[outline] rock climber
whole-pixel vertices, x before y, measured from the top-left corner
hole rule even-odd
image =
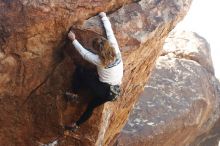
[[[99,15],[102,21],[107,35],[107,39],[103,38],[97,38],[93,40],[93,47],[98,50],[97,55],[91,52],[86,49],[76,40],[74,32],[71,31],[67,34],[72,43],[75,48],[84,59],[91,63],[95,65],[97,69],[97,74],[81,66],[77,66],[75,72],[78,82],[73,82],[76,86],[74,90],[78,90],[80,88],[80,84],[83,84],[86,88],[90,89],[92,94],[94,98],[89,102],[87,107],[85,111],[77,121],[69,125],[65,125],[65,130],[76,131],[79,127],[82,124],[90,118],[95,108],[103,104],[108,101],[113,101],[119,96],[120,92],[120,86],[122,82],[123,72],[123,64],[120,49],[119,51],[119,46],[116,39],[112,29],[111,24],[105,12],[101,12]]]

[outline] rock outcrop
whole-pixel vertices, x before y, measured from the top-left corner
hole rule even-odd
[[[211,130],[207,131],[203,134],[196,138],[196,140],[191,144],[189,145],[192,146],[219,146],[220,142],[220,117],[219,115],[215,117],[218,118],[217,122],[215,124],[212,128]],[[215,79],[214,84],[216,86],[217,92],[216,94],[219,96],[220,95],[220,91],[219,80],[217,82]]]
[[[188,32],[172,32],[166,40],[162,55],[158,59],[154,70],[144,91],[136,105],[126,125],[122,131],[115,145],[118,146],[174,146],[199,145],[199,143],[203,143],[201,139],[206,139],[204,135],[209,132],[212,127],[216,124],[217,128],[217,121],[220,117],[220,83],[214,76],[210,50],[210,48],[206,40],[194,33]]]
[[[191,0],[165,0],[161,1],[155,0],[142,0],[138,1],[130,0],[99,0],[95,1],[85,0],[62,0],[58,1],[22,0],[17,1],[13,0],[0,0],[0,108],[0,145],[23,146],[31,146],[38,145],[42,143],[49,143],[58,140],[59,145],[67,146],[70,145],[113,145],[114,139],[126,122],[129,113],[145,85],[155,61],[160,53],[164,40],[177,22],[181,20],[190,6]],[[107,11],[121,48],[124,61],[124,68],[123,93],[119,100],[113,103],[108,103],[96,109],[92,118],[84,125],[80,129],[79,133],[81,138],[65,137],[59,136],[62,131],[59,125],[66,124],[77,119],[86,106],[87,100],[79,104],[67,105],[63,99],[63,92],[67,90],[71,87],[71,80],[75,67],[77,61],[83,62],[82,59],[76,59],[76,54],[69,58],[70,42],[66,41],[66,34],[71,26],[90,29],[98,33],[102,34],[100,23],[97,17],[92,17],[101,11]]]

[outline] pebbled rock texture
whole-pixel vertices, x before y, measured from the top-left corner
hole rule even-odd
[[[184,17],[191,3],[191,0],[165,0],[161,1],[155,0],[143,0],[139,1],[125,0],[116,1],[114,0],[98,0],[94,1],[86,0],[62,0],[58,1],[22,0],[17,1],[13,0],[0,0],[0,109],[0,145],[21,146],[32,146],[57,142],[59,146],[80,145],[90,146],[95,145],[112,145],[115,139],[124,125],[133,106],[144,87],[155,62],[161,51],[164,40],[175,25],[179,21]],[[91,119],[80,128],[79,132],[80,138],[75,138],[71,136],[62,137],[62,125],[67,124],[77,119],[83,111],[90,98],[86,91],[82,91],[82,102],[67,104],[64,100],[63,93],[71,88],[72,75],[74,72],[76,63],[82,63],[86,66],[88,65],[77,55],[70,43],[66,39],[66,34],[71,26],[78,28],[84,28],[92,30],[97,33],[103,34],[98,17],[92,17],[101,11],[108,12],[112,25],[121,48],[124,61],[124,70],[123,91],[119,100],[115,102],[106,104],[96,109]]]
[[[115,145],[116,146],[186,146],[191,144],[194,146],[197,138],[203,134],[207,133],[215,124],[220,117],[220,82],[214,77],[209,45],[205,39],[194,33],[188,32],[172,32],[166,40],[163,51],[162,56],[159,57],[157,61],[156,66],[143,93],[135,106],[133,111],[129,118],[128,122],[122,131]]]

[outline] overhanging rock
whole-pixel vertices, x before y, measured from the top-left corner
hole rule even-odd
[[[109,16],[115,33],[121,48],[124,62],[124,70],[123,91],[122,95],[118,101],[112,103],[108,103],[103,106],[96,109],[93,116],[86,124],[82,126],[79,132],[82,137],[80,140],[76,140],[71,137],[60,138],[59,145],[111,145],[119,132],[126,122],[129,113],[141,92],[142,91],[157,57],[159,56],[164,40],[171,29],[181,20],[188,10],[191,0],[166,0],[160,1],[156,0],[128,1],[98,1],[94,2],[89,0],[65,1],[40,1],[36,0],[30,1],[25,0],[17,1],[8,1],[0,0],[0,56],[0,98],[0,112],[1,116],[0,123],[1,138],[0,145],[36,145],[40,143],[48,143],[56,139],[60,131],[59,125],[65,124],[75,120],[79,117],[85,106],[84,102],[80,104],[67,105],[63,100],[63,92],[69,89],[71,85],[71,78],[75,68],[74,64],[77,59],[73,57],[73,60],[62,53],[62,49],[68,49],[69,42],[64,41],[66,33],[71,25],[77,27],[90,29],[98,33],[102,33],[101,25],[97,17],[89,18],[101,11],[106,11],[111,13]]]

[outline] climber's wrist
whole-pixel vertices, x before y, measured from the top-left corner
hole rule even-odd
[[[105,12],[100,12],[99,14],[100,18],[107,17]]]
[[[75,39],[71,41],[73,42],[71,43],[74,43],[78,40]]]

